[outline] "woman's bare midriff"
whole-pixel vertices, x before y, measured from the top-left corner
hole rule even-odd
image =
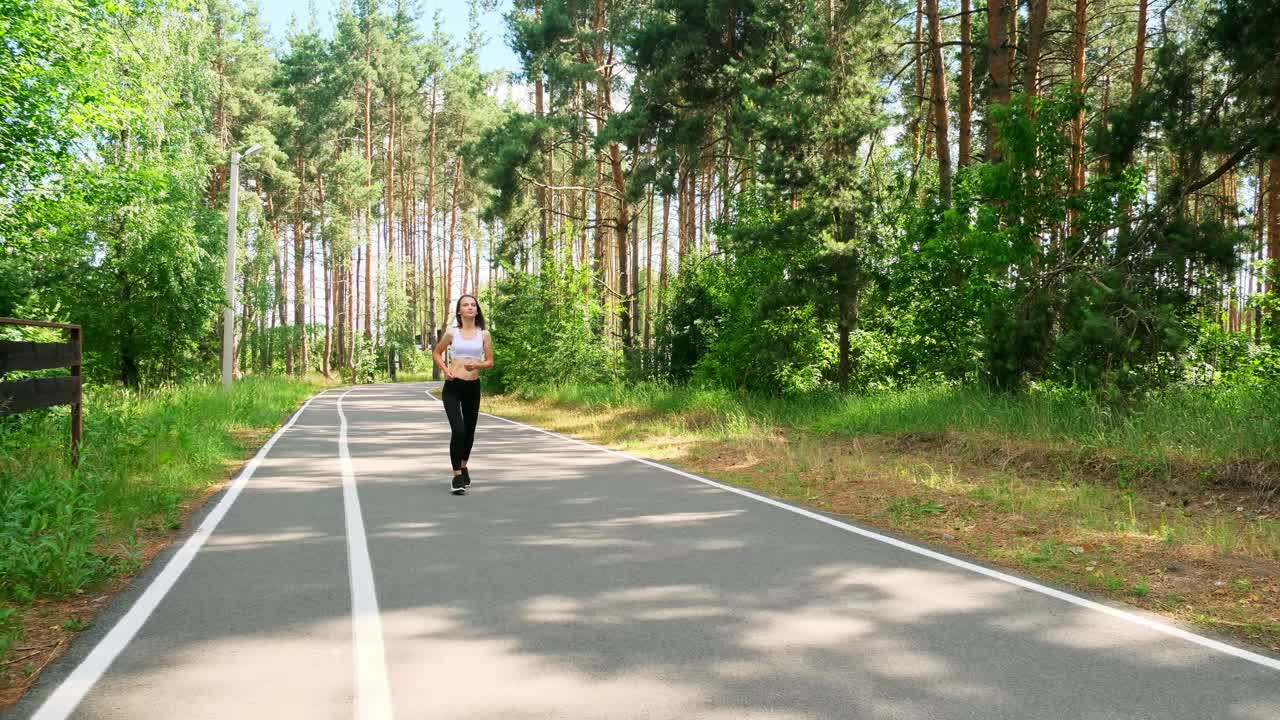
[[[450,364],[450,369],[455,379],[464,380],[475,380],[479,378],[479,370],[466,370],[463,364],[468,363],[478,364],[481,361],[468,358],[453,358]]]

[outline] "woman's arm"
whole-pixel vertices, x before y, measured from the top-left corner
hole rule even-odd
[[[451,344],[452,338],[452,330],[447,330],[437,344],[433,353],[433,360],[436,366],[442,371],[446,378],[453,379],[452,371],[444,361],[442,356],[444,351]]]

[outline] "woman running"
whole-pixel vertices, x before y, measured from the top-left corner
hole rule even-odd
[[[447,331],[436,346],[433,355],[434,361],[445,376],[442,398],[451,429],[450,456],[453,472],[451,485],[453,493],[462,494],[471,483],[467,465],[474,439],[481,397],[480,370],[493,367],[494,357],[490,334],[485,328],[484,316],[475,297],[471,295],[463,295],[456,304],[456,325]],[[442,357],[447,347],[451,349],[451,360],[447,364]]]

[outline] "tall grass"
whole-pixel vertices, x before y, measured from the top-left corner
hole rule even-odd
[[[196,384],[139,392],[100,387],[87,387],[81,465],[74,471],[68,463],[68,421],[66,408],[19,415],[0,423],[0,601],[29,601],[35,598],[64,596],[130,566],[129,550],[138,531],[177,527],[184,501],[225,477],[228,461],[242,458],[262,440],[262,433],[280,424],[302,399],[320,389],[318,381],[271,377],[240,380],[228,394],[215,384]]]
[[[1102,402],[1087,394],[1067,391],[1034,391],[1017,395],[996,393],[973,387],[929,386],[863,395],[815,394],[798,397],[770,397],[746,395],[729,391],[648,383],[636,385],[573,385],[523,388],[516,396],[592,408],[630,408],[662,413],[697,413],[727,428],[749,421],[810,431],[848,435],[953,432],[996,435],[1089,450],[1117,451],[1156,465],[1176,458],[1210,465],[1242,460],[1280,461],[1280,419],[1274,409],[1280,406],[1280,389],[1255,386],[1171,389],[1157,392],[1123,406]]]

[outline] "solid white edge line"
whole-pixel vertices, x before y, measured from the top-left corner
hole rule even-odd
[[[991,569],[840,521],[806,509],[628,454],[488,413],[479,413],[491,418],[669,472],[716,488],[771,505],[843,530],[972,572],[1017,586],[1085,608],[1093,610],[1275,670],[1280,670],[1280,660],[1246,650],[1146,617]],[[428,389],[426,395],[433,397]]]
[[[308,399],[293,415],[260,449],[234,480],[218,503],[149,585],[137,601],[36,711],[30,720],[63,720],[69,716],[132,639],[189,565],[276,442],[290,428],[313,401],[322,396],[322,392]]]
[[[355,388],[340,395],[337,406],[340,422],[339,445],[352,603],[353,638],[355,651],[355,690],[356,716],[358,720],[388,720],[393,717],[382,630],[373,574],[360,503],[347,441],[348,425],[342,402]]]

